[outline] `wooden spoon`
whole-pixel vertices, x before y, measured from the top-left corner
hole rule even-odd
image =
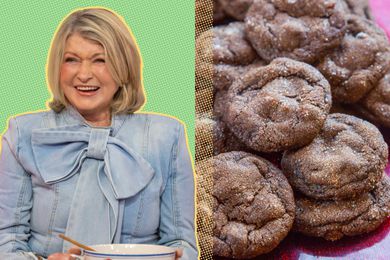
[[[92,251],[96,251],[96,250],[92,248],[78,242],[62,234],[59,234],[58,236],[63,239],[81,248],[85,250]]]

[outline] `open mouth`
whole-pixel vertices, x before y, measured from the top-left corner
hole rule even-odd
[[[81,92],[87,93],[91,93],[97,91],[99,88],[100,90],[100,87],[94,86],[75,86],[76,89]]]

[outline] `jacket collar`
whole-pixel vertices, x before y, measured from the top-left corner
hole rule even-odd
[[[60,112],[59,115],[62,119],[66,125],[78,125],[90,128],[109,128],[110,130],[110,134],[111,136],[115,136],[126,120],[127,117],[131,116],[131,114],[114,114],[112,115],[111,126],[105,127],[94,127],[87,123],[83,117],[73,106],[69,105]]]

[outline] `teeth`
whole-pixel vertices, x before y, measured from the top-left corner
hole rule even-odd
[[[97,90],[99,87],[82,86],[77,86],[76,89],[83,91],[88,91]]]

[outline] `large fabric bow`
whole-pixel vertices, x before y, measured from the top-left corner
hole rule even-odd
[[[154,170],[148,162],[124,143],[110,135],[110,128],[83,128],[75,127],[63,127],[40,129],[34,130],[32,134],[32,148],[37,168],[45,183],[52,184],[64,181],[76,174],[80,173],[74,194],[67,225],[66,234],[87,244],[112,243],[115,232],[120,232],[121,224],[121,214],[119,206],[120,200],[130,198],[139,192],[150,182],[154,175]]]

